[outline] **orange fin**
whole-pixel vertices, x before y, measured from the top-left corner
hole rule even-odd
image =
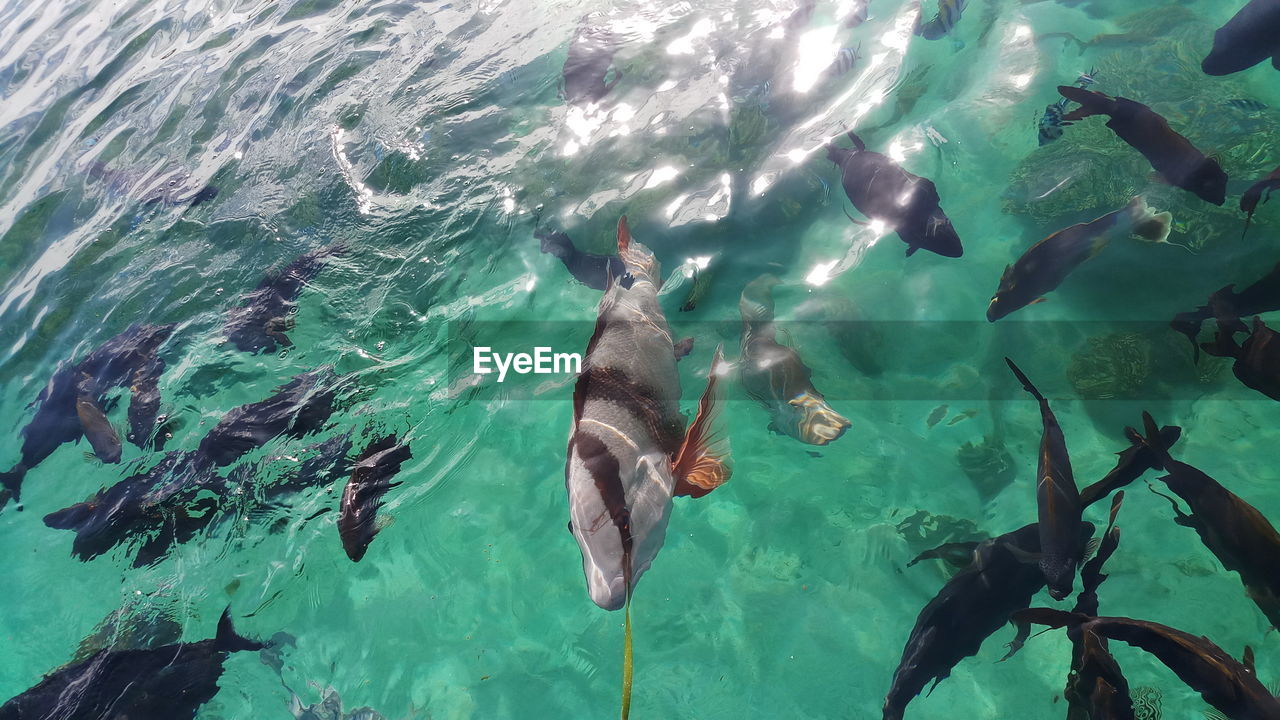
[[[723,363],[723,347],[717,347],[708,377],[707,385],[700,399],[697,412],[672,463],[673,473],[676,479],[674,495],[679,496],[702,497],[727,481],[732,474],[728,462],[727,441],[715,430],[719,396],[718,390],[719,378]]]
[[[617,241],[619,253],[625,253],[629,246],[631,241],[631,236],[628,223],[625,215],[620,217],[617,230]]]

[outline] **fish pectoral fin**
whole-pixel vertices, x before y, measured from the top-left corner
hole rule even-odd
[[[1019,563],[1035,565],[1039,563],[1043,556],[1043,553],[1032,553],[1012,544],[1007,543],[1003,546]]]
[[[728,370],[724,364],[722,347],[717,347],[708,377],[707,385],[700,399],[697,413],[689,427],[672,463],[672,469],[676,482],[674,494],[679,496],[701,497],[730,479],[732,471],[728,463],[729,451],[726,436],[719,427],[719,376]]]

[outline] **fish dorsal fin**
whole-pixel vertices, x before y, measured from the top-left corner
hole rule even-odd
[[[1254,651],[1251,646],[1246,645],[1242,657],[1242,663],[1248,671],[1256,676],[1256,668]]]
[[[674,494],[678,496],[686,495],[696,498],[705,495],[728,480],[731,475],[731,469],[728,464],[728,447],[724,434],[716,427],[720,397],[718,392],[720,375],[724,372],[722,347],[718,346],[709,372],[707,385],[700,399],[697,412],[672,463],[673,474],[676,481]]]

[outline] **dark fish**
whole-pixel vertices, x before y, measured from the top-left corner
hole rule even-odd
[[[933,182],[910,173],[886,156],[869,150],[858,136],[851,131],[848,135],[855,148],[851,150],[837,147],[831,143],[827,145],[828,158],[841,168],[843,187],[854,206],[866,217],[883,222],[889,231],[895,231],[908,246],[907,257],[922,248],[946,257],[960,257],[963,251],[960,239],[940,205],[940,199]]]
[[[687,430],[679,408],[680,386],[671,337],[657,297],[660,270],[656,259],[646,246],[632,240],[624,217],[618,228],[619,254],[633,283],[629,289],[615,282],[601,300],[596,327],[588,345],[574,393],[574,412],[565,468],[572,532],[579,545],[590,596],[597,605],[609,611],[622,608],[639,578],[649,567],[662,545],[674,495],[702,496],[727,480],[730,472],[711,447],[710,423],[719,362],[714,363],[697,416]]]
[[[1120,617],[1096,617],[1044,608],[1039,608],[1016,613],[1018,620],[1059,628],[1079,626],[1081,632],[1124,642],[1152,654],[1206,701],[1233,720],[1274,720],[1280,717],[1280,701],[1269,692],[1256,677],[1254,672],[1207,639],[1152,622]]]
[[[135,370],[129,385],[131,397],[128,413],[129,432],[128,439],[140,448],[152,447],[159,450],[165,439],[158,437],[151,439],[160,412],[161,398],[158,383],[165,366],[163,360],[157,357],[152,362]]]
[[[1038,455],[1037,494],[1040,554],[1039,563],[1052,597],[1061,601],[1071,592],[1076,569],[1085,551],[1085,543],[1080,539],[1081,517],[1083,507],[1074,479],[1063,433],[1046,399],[1012,361],[1006,358],[1006,362],[1026,391],[1036,399],[1040,407],[1043,427],[1041,444]]]
[[[332,412],[335,390],[327,374],[318,371],[297,376],[270,399],[232,409],[205,437],[195,451],[169,451],[153,469],[130,476],[88,499],[44,516],[44,523],[51,528],[77,531],[71,554],[86,561],[104,553],[133,536],[149,535],[150,539],[139,549],[134,566],[143,566],[162,556],[172,545],[187,542],[214,519],[221,495],[225,494],[232,480],[218,476],[217,468],[227,466],[281,434],[297,438],[320,429]]]
[[[215,186],[207,185],[193,192],[190,186],[182,182],[186,179],[181,172],[172,172],[162,177],[158,187],[141,196],[144,205],[161,204],[173,206],[188,205],[194,207],[215,198],[219,191]],[[153,182],[148,173],[135,170],[115,170],[100,161],[95,160],[87,164],[82,172],[89,178],[102,183],[114,192],[124,192],[132,187]]]
[[[105,422],[105,418],[99,419],[104,398],[100,393],[129,384],[141,367],[158,376],[165,366],[157,356],[158,347],[166,341],[174,329],[173,325],[147,325],[135,324],[120,334],[110,339],[79,362],[66,364],[57,370],[37,398],[38,408],[33,418],[22,430],[21,460],[8,471],[0,474],[0,482],[14,500],[18,500],[23,479],[26,473],[54,452],[61,444],[76,441],[85,434],[78,404],[85,375],[92,379],[93,395],[89,398],[96,409],[86,408],[94,422]],[[133,405],[141,400],[136,392],[129,412],[134,415]],[[141,398],[142,406],[149,402],[150,398]],[[141,447],[143,442],[135,438],[135,442]]]
[[[1249,597],[1255,602],[1273,626],[1280,627],[1280,534],[1257,509],[1225,488],[1200,470],[1172,458],[1155,432],[1155,423],[1149,414],[1143,413],[1147,444],[1160,457],[1163,469],[1169,474],[1159,478],[1190,507],[1191,513],[1186,515],[1174,504],[1177,524],[1195,529],[1205,545],[1220,561],[1226,569],[1238,573]]]
[[[1126,428],[1126,437],[1132,443],[1130,447],[1117,454],[1119,458],[1115,467],[1103,478],[1080,491],[1080,500],[1082,507],[1086,507],[1135,481],[1149,470],[1158,468],[1162,465],[1158,454],[1145,443],[1141,435],[1131,428]],[[1175,426],[1166,426],[1161,428],[1159,437],[1163,447],[1167,448],[1173,446],[1180,438],[1182,428]]]
[[[1271,57],[1274,68],[1280,69],[1280,0],[1251,0],[1223,26],[1215,32],[1212,50],[1202,62],[1202,71],[1209,75],[1222,76],[1245,70]]]
[[[231,652],[261,650],[265,645],[236,634],[228,611],[223,613],[214,638],[192,643],[180,643],[148,649],[100,650],[87,659],[64,667],[46,676],[36,685],[0,706],[0,720],[55,718],[62,720],[100,720],[104,718],[174,720],[194,718],[199,708],[216,694],[224,663]]]
[[[946,417],[949,407],[945,404],[935,408],[926,419],[926,425],[930,430]]]
[[[606,29],[583,25],[575,34],[569,45],[568,53],[562,71],[563,79],[562,92],[566,101],[575,105],[598,103],[621,80],[622,72],[613,65],[613,56],[620,44],[616,34]],[[613,76],[606,80],[612,67]]]
[[[122,446],[118,435],[107,417],[105,412],[95,399],[101,395],[93,378],[87,374],[83,374],[77,389],[76,413],[79,418],[82,432],[92,448],[96,457],[104,463],[119,463],[121,456]]]
[[[1044,301],[1044,296],[1055,289],[1081,264],[1092,258],[1114,239],[1131,235],[1145,241],[1166,243],[1173,219],[1168,212],[1158,213],[1149,208],[1141,197],[1135,197],[1125,208],[1109,213],[1088,223],[1080,223],[1054,233],[1031,247],[1012,265],[1006,266],[998,287],[987,308],[987,320],[993,322],[1029,305]]]
[[[1058,86],[1059,93],[1083,106],[1066,115],[1063,122],[1069,123],[1095,115],[1107,115],[1111,119],[1105,124],[1123,140],[1143,154],[1159,174],[1169,183],[1186,190],[1215,205],[1221,205],[1225,202],[1227,175],[1216,160],[1205,156],[1184,137],[1170,128],[1167,121],[1144,104],[1122,97],[1111,97],[1098,92],[1070,86]]]
[[[780,281],[774,276],[765,274],[750,282],[741,295],[739,306],[742,319],[740,377],[744,391],[770,414],[770,429],[808,444],[825,445],[839,438],[851,425],[847,419],[834,411],[811,382],[812,373],[795,350],[776,341],[772,289]]]
[[[1114,657],[1110,653],[1106,638],[1077,626],[1068,628],[1068,636],[1072,643],[1071,668],[1063,695],[1068,703],[1068,720],[1135,720],[1135,712],[1127,681]],[[1096,556],[1086,563],[1082,571],[1082,589],[1074,609],[1075,613],[1092,616],[1098,613],[1097,589],[1107,576],[1101,572],[1103,566],[1118,546],[1119,528],[1115,527],[1115,518],[1124,496],[1121,491],[1113,499],[1109,522]],[[1030,632],[1023,619],[1015,620],[1021,635]]]
[[[1240,209],[1247,214],[1245,227],[1242,237],[1246,234],[1259,203],[1268,201],[1271,195],[1276,189],[1280,189],[1280,168],[1276,168],[1267,177],[1250,186],[1242,195],[1240,202]],[[1263,196],[1264,190],[1267,194],[1264,200]]]
[[[869,16],[869,6],[870,0],[852,0],[852,6],[844,17],[841,23],[841,27],[845,29],[849,29],[857,27],[866,22]]]
[[[541,241],[541,251],[559,259],[574,278],[587,287],[601,291],[605,290],[609,276],[622,281],[626,273],[622,262],[616,255],[599,255],[578,250],[566,234],[559,231],[540,229],[534,231],[534,236]]]
[[[1251,330],[1237,318],[1218,318],[1218,329],[1214,342],[1202,344],[1201,348],[1212,356],[1234,358],[1233,372],[1244,385],[1276,400],[1280,400],[1280,343],[1278,334],[1255,316]],[[1249,333],[1241,345],[1235,339],[1236,333]]]
[[[961,18],[963,12],[968,4],[968,0],[938,0],[938,12],[933,19],[924,23],[920,23],[921,14],[917,20],[917,25],[914,30],[914,34],[922,36],[929,40],[936,40],[952,32],[954,28]]]
[[[1032,598],[1045,585],[1044,575],[1035,565],[1024,562],[1023,558],[1040,553],[1038,526],[1034,523],[983,542],[975,548],[972,565],[950,579],[920,613],[908,640],[883,706],[883,720],[902,720],[907,704],[932,681],[935,685],[947,676],[960,661],[977,653],[983,641],[1009,621],[1014,612],[1028,607]],[[1082,547],[1094,528],[1088,523],[1081,523],[1079,543]]]
[[[342,255],[346,249],[345,245],[335,244],[306,253],[282,269],[268,274],[253,291],[242,297],[243,303],[228,311],[223,333],[238,350],[245,352],[274,352],[280,347],[291,347],[292,343],[283,331],[293,328],[293,320],[290,313],[295,306],[294,302],[308,282],[320,272],[327,258]]]
[[[372,441],[355,460],[352,475],[343,492],[338,523],[339,532],[345,552],[354,563],[361,560],[378,531],[375,521],[377,510],[382,505],[381,498],[389,490],[401,484],[390,481],[399,472],[401,464],[412,457],[409,446],[401,443],[395,435],[389,435]]]
[[[693,348],[695,342],[693,337],[687,337],[682,340],[674,344],[673,349],[674,355],[677,361],[678,361],[689,355]]]
[[[1239,318],[1273,311],[1280,310],[1280,264],[1277,264],[1269,273],[1237,294],[1234,284],[1226,286],[1211,295],[1207,304],[1191,311],[1178,314],[1171,322],[1171,328],[1188,337],[1198,358],[1200,347],[1197,340],[1203,322],[1215,317]]]
[[[924,551],[908,562],[907,567],[911,567],[924,560],[936,559],[956,570],[962,570],[972,564],[974,560],[974,554],[977,548],[981,543],[974,541],[960,541],[947,543]]]

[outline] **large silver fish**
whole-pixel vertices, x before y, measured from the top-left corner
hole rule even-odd
[[[662,546],[674,495],[702,496],[728,479],[729,468],[711,447],[710,419],[719,365],[718,351],[697,415],[687,430],[679,410],[680,388],[672,338],[658,301],[659,266],[651,250],[631,239],[625,216],[618,224],[618,248],[631,285],[612,278],[599,306],[598,317],[575,389],[573,421],[567,450],[566,481],[571,517],[570,528],[581,549],[591,600],[606,610],[622,609],[635,585]]]

